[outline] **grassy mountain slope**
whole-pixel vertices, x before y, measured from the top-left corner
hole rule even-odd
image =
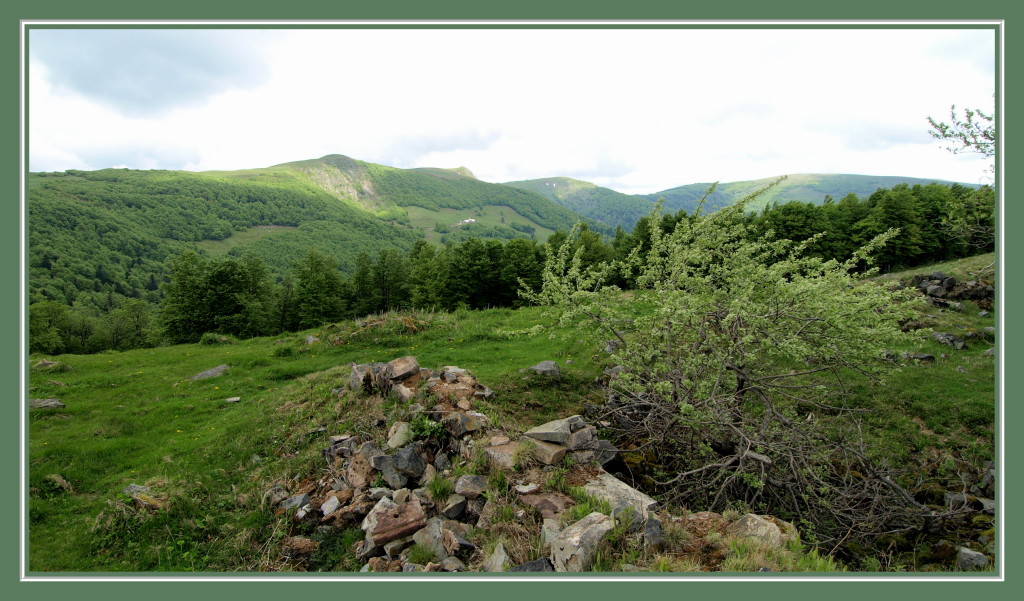
[[[612,226],[620,226],[627,230],[631,230],[639,218],[649,213],[654,208],[648,199],[632,195],[625,194],[584,181],[563,177],[553,177],[540,179],[506,182],[505,185],[526,190],[540,194],[581,215]]]
[[[252,252],[264,260],[275,274],[282,274],[311,247],[338,257],[343,271],[350,271],[358,252],[374,253],[383,248],[409,249],[415,240],[424,236],[440,242],[440,235],[429,235],[435,222],[455,224],[468,218],[485,217],[470,225],[456,228],[445,238],[453,242],[472,236],[506,239],[536,235],[542,239],[555,229],[568,230],[580,216],[537,194],[476,180],[467,168],[404,170],[363,162],[336,154],[318,159],[288,163],[267,168],[225,172],[137,171],[122,169],[32,174],[28,188],[30,291],[32,300],[55,300],[68,304],[85,299],[102,307],[100,299],[115,295],[155,298],[168,259],[193,246],[214,254]],[[494,214],[507,209],[508,223]]]

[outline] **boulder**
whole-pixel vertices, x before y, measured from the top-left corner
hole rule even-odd
[[[319,342],[319,338],[316,337],[311,335],[306,335],[304,339],[304,343],[307,345],[311,345],[317,343],[315,342]]]
[[[796,530],[791,524],[766,516],[760,516],[753,514],[746,514],[738,520],[727,526],[726,531],[733,536],[754,538],[768,545],[775,546],[780,546],[784,543],[796,537]]]
[[[563,446],[543,441],[530,437],[523,437],[520,441],[528,441],[529,445],[529,451],[533,458],[547,465],[553,465],[559,463],[563,458],[568,450]]]
[[[967,347],[963,340],[952,334],[943,332],[933,332],[931,337],[935,339],[940,343],[949,346],[957,350],[963,350]]]
[[[389,396],[394,399],[403,402],[409,402],[415,395],[417,391],[402,384],[395,384],[390,388]]]
[[[489,420],[482,414],[470,411],[458,411],[450,413],[443,418],[441,422],[452,437],[456,438],[460,438],[466,434],[480,430],[489,425]]]
[[[487,482],[485,477],[480,475],[471,475],[467,474],[462,476],[456,481],[454,491],[458,494],[468,499],[474,499],[480,497],[487,488]]]
[[[387,378],[395,382],[402,381],[420,372],[420,367],[416,358],[412,356],[405,356],[391,361],[387,363],[384,373]]]
[[[443,559],[440,563],[441,569],[446,572],[464,572],[468,570],[466,566],[462,561],[455,557],[450,556]]]
[[[515,467],[517,447],[516,443],[507,443],[503,445],[493,446],[485,448],[485,453],[490,464],[499,468],[511,468]]]
[[[571,451],[578,450],[593,449],[597,449],[597,428],[594,426],[587,426],[577,431],[571,432],[565,443],[566,448]]]
[[[221,375],[229,369],[229,365],[223,364],[207,370],[188,378],[188,380],[193,381],[209,378]]]
[[[29,399],[29,409],[55,409],[64,408],[67,406],[57,398],[50,398],[46,399]]]
[[[548,492],[544,493],[523,495],[519,497],[519,501],[528,506],[533,507],[539,511],[543,519],[554,519],[559,517],[569,507],[576,503],[571,497],[559,492]]]
[[[507,566],[511,563],[502,543],[499,542],[492,553],[481,567],[481,571],[486,572],[504,572]]]
[[[294,507],[298,509],[304,507],[310,503],[311,499],[308,494],[301,494],[290,497],[281,503],[281,508],[286,510]]]
[[[989,566],[989,560],[987,556],[982,553],[961,546],[958,550],[956,558],[956,565],[958,569],[967,571],[971,570],[984,569]]]
[[[658,504],[654,499],[630,486],[606,472],[601,470],[596,476],[583,485],[584,491],[597,499],[607,501],[614,511],[627,507],[635,509],[640,516],[644,516]]]
[[[408,502],[398,505],[386,497],[381,499],[364,520],[362,526],[367,535],[367,540],[375,546],[382,546],[388,542],[409,536],[423,528],[426,523],[426,516],[418,501],[414,498]]]
[[[436,517],[427,520],[423,527],[413,534],[413,540],[417,543],[431,549],[439,560],[446,558],[449,554],[444,544],[443,537],[443,526],[442,519]]]
[[[537,374],[546,377],[555,377],[560,376],[560,370],[557,365],[556,362],[548,360],[549,361],[543,361],[529,368]]]
[[[551,543],[551,561],[556,572],[585,572],[591,568],[598,546],[608,532],[614,528],[614,520],[610,517],[595,511],[564,529]]]
[[[539,440],[561,444],[565,444],[571,433],[576,432],[584,428],[586,424],[578,414],[570,417],[558,420],[551,421],[526,431],[523,435]]]
[[[455,519],[463,513],[467,504],[467,498],[459,494],[451,494],[441,506],[440,514],[450,519]]]
[[[393,462],[394,466],[398,471],[407,476],[414,479],[421,478],[427,465],[419,455],[419,445],[414,443],[406,446],[398,451],[393,457]]]
[[[409,422],[399,421],[392,425],[389,430],[387,446],[392,449],[401,448],[413,440],[413,435]]]
[[[325,518],[327,517],[335,511],[341,506],[341,502],[336,495],[331,495],[320,507],[321,512]]]

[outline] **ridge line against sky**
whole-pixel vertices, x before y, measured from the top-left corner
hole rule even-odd
[[[787,173],[858,173],[984,183],[986,160],[972,155],[952,155],[928,135],[928,115],[947,121],[951,104],[991,111],[995,89],[995,32],[991,29],[322,29],[33,29],[29,33],[29,168],[32,172],[119,167],[200,171],[247,169],[337,154],[396,167],[468,167],[480,180],[498,182],[564,176],[629,193],[651,193],[694,182],[754,180]]]

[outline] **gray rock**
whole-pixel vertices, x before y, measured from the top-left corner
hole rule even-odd
[[[309,494],[301,494],[290,497],[281,503],[281,507],[287,510],[293,507],[298,508],[302,508],[309,504],[311,500]]]
[[[555,377],[560,376],[560,370],[555,361],[543,361],[529,368],[537,374],[546,377]]]
[[[423,572],[423,566],[416,564],[411,563],[403,564],[402,572]]]
[[[598,512],[594,512],[564,529],[551,543],[551,561],[556,572],[584,572],[590,569],[596,554],[598,546],[605,536],[615,526],[612,518]]]
[[[640,516],[644,516],[658,504],[654,499],[630,486],[602,469],[598,474],[584,485],[584,491],[597,499],[607,501],[614,511],[628,506],[635,509]]]
[[[982,356],[995,356],[996,352],[994,347],[988,349],[982,353]]]
[[[940,285],[931,285],[927,287],[926,292],[927,295],[940,298],[944,296],[948,292]]]
[[[229,365],[223,364],[207,370],[188,378],[190,381],[194,381],[219,376],[229,369]]]
[[[443,526],[441,518],[436,517],[427,520],[425,526],[413,534],[413,540],[418,544],[424,545],[433,551],[439,560],[446,558],[449,554],[443,542]]]
[[[496,546],[493,552],[483,564],[480,571],[489,572],[504,572],[507,566],[511,563],[503,544],[499,542]]]
[[[580,416],[576,415],[570,417],[558,420],[554,420],[530,429],[524,433],[524,435],[538,440],[562,444],[566,443],[571,433],[576,432],[584,428],[585,424]]]
[[[223,402],[228,403],[237,403],[241,401],[241,397],[230,397],[232,398],[228,398]]]
[[[440,453],[435,459],[433,464],[437,470],[443,471],[451,468],[451,464],[448,457],[446,453]]]
[[[393,501],[397,504],[405,503],[409,500],[411,493],[408,488],[400,488],[402,489],[395,490],[391,497]]]
[[[562,530],[561,520],[558,518],[542,518],[541,532],[540,534],[542,546],[550,543],[556,539]]]
[[[49,398],[45,399],[29,399],[29,409],[55,409],[64,408],[67,406],[57,398]]]
[[[311,335],[306,335],[304,339],[305,344],[307,345],[311,345],[317,342],[319,342],[319,338],[316,337]]]
[[[396,539],[384,544],[383,549],[386,556],[393,558],[397,558],[402,551],[413,543],[412,535],[398,539]]]
[[[952,334],[943,332],[933,332],[931,337],[935,339],[940,343],[949,346],[957,350],[963,350],[967,347],[963,340]]]
[[[554,572],[555,570],[551,562],[548,558],[540,558],[542,559],[535,560],[518,565],[508,569],[507,572]]]
[[[340,507],[341,503],[337,496],[332,495],[321,505],[320,510],[324,517],[328,516],[338,509]]]
[[[136,484],[132,483],[122,490],[123,493],[129,496],[133,496],[142,493],[150,493],[150,489],[149,487]]]
[[[649,550],[656,550],[660,548],[664,541],[663,529],[660,521],[653,516],[649,516],[644,523],[644,533],[643,537],[645,546]]]
[[[727,532],[735,536],[754,538],[768,545],[779,546],[795,537],[796,533],[795,528],[789,523],[774,519],[770,521],[764,517],[753,514],[747,514],[726,527]]]
[[[423,473],[427,465],[420,456],[418,444],[410,444],[395,453],[393,461],[395,468],[402,473],[411,478],[418,479]]]
[[[442,569],[446,572],[464,572],[468,569],[462,561],[455,557],[450,556],[443,559],[440,563]]]
[[[458,494],[468,499],[474,499],[480,497],[487,488],[487,482],[485,477],[480,475],[471,475],[467,474],[462,476],[456,481],[454,491]]]
[[[554,465],[560,462],[566,454],[567,450],[564,446],[539,440],[531,437],[523,437],[520,441],[526,441],[530,443],[529,451],[534,458],[547,465]],[[490,447],[494,449],[499,447]]]
[[[377,546],[381,546],[391,541],[406,537],[423,529],[427,522],[425,513],[416,498],[399,505],[384,497],[374,508],[363,522],[363,528],[367,535],[367,542]]]
[[[440,514],[451,519],[455,519],[463,513],[467,504],[467,498],[459,494],[451,494],[445,501],[440,511]]]
[[[593,450],[597,448],[597,428],[594,426],[588,426],[577,431],[570,433],[565,445],[567,449],[572,451],[577,450]]]
[[[409,422],[399,421],[392,425],[389,430],[387,446],[392,449],[397,449],[404,446],[413,440],[413,436]]]
[[[515,466],[517,449],[516,443],[506,443],[508,444],[486,447],[485,453],[490,464],[496,467],[503,468],[512,468]]]
[[[443,418],[441,422],[452,437],[456,438],[460,438],[466,434],[481,430],[489,425],[489,420],[482,414],[470,411],[465,412],[459,411],[449,413]]]
[[[391,361],[386,364],[385,373],[387,378],[393,381],[401,381],[415,374],[419,373],[420,367],[416,358],[412,356],[406,356]]]
[[[528,483],[526,484],[516,485],[514,488],[518,494],[524,495],[536,493],[540,487],[538,484],[532,483]]]
[[[984,569],[988,567],[990,563],[988,557],[981,553],[969,549],[965,547],[959,547],[956,559],[956,565],[958,569],[967,571],[971,570]]]
[[[393,496],[391,489],[380,487],[369,488],[369,492],[370,498],[374,501],[379,501],[385,497],[390,498],[394,497]]]
[[[289,495],[287,490],[283,487],[279,485],[275,485],[264,493],[264,499],[266,503],[273,507],[287,499]],[[128,489],[125,489],[125,493],[130,495],[134,493],[128,492]]]
[[[403,402],[407,402],[414,398],[416,391],[400,383],[392,386],[389,392],[389,396],[394,399]]]

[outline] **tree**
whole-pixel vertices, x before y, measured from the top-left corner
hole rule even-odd
[[[170,279],[163,287],[164,298],[160,314],[161,329],[169,340],[174,343],[195,342],[209,327],[210,322],[206,294],[206,264],[196,252],[190,250],[181,254],[170,266]]]
[[[917,527],[925,509],[892,480],[885,467],[872,462],[857,433],[857,409],[846,395],[843,383],[854,377],[880,377],[887,368],[883,351],[908,340],[898,324],[913,314],[909,292],[870,282],[857,285],[851,273],[858,263],[895,236],[892,231],[881,234],[844,263],[805,255],[803,243],[751,237],[743,215],[744,202],[700,218],[680,221],[670,234],[651,228],[651,253],[634,253],[624,267],[636,271],[637,298],[625,298],[618,289],[605,283],[610,268],[584,270],[579,256],[571,256],[568,243],[546,261],[542,290],[531,299],[553,307],[563,322],[599,324],[622,343],[613,358],[623,369],[612,382],[611,396],[600,417],[622,441],[656,453],[660,463],[651,475],[656,492],[684,505],[720,511],[734,503],[802,522],[802,530],[821,543],[863,539],[896,526]],[[654,308],[637,317],[638,300]]]
[[[981,109],[964,109],[962,117],[958,115],[956,106],[952,104],[950,112],[950,123],[940,122],[929,116],[928,121],[932,128],[928,133],[933,137],[947,143],[947,150],[954,154],[969,153],[981,154],[986,158],[994,157],[996,146],[996,134],[994,122],[994,113],[985,114]]]
[[[344,285],[335,259],[312,248],[295,267],[295,308],[300,328],[318,327],[326,323],[339,319],[345,313]]]

